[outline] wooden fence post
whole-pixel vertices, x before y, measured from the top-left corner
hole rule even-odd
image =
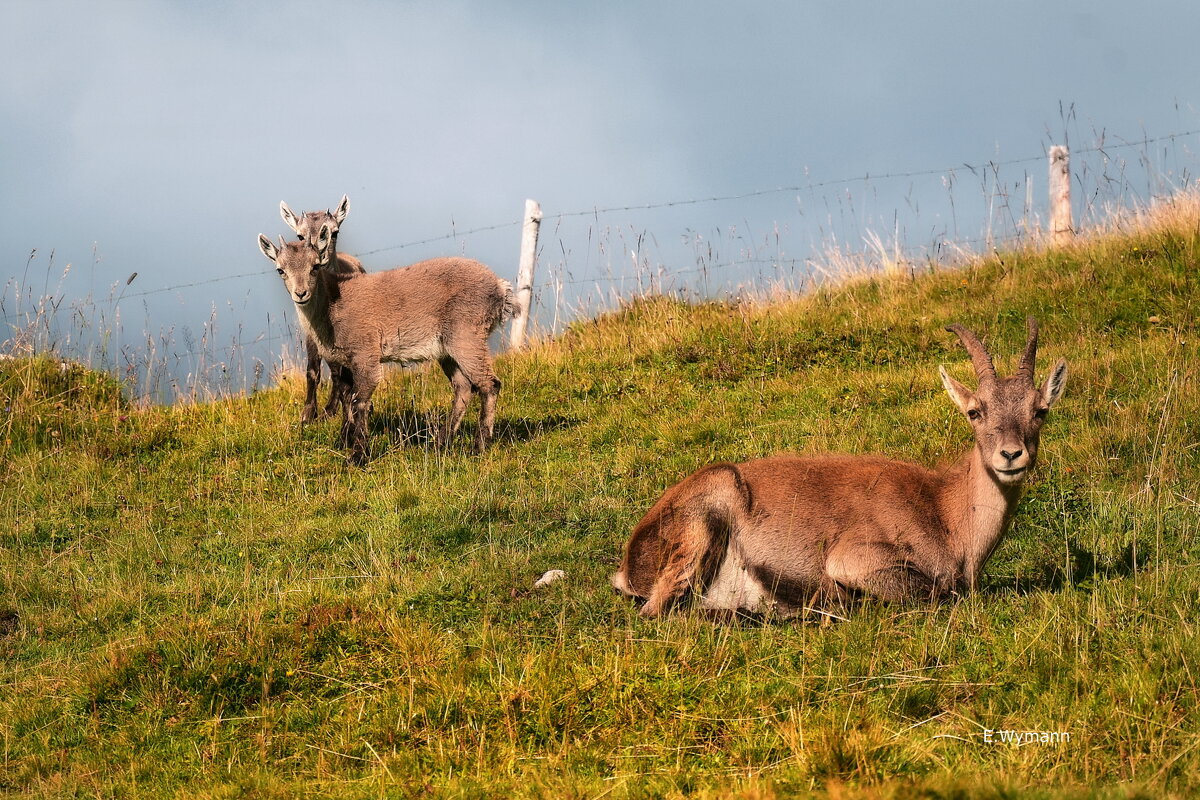
[[[522,230],[521,249],[516,290],[517,313],[512,320],[510,331],[510,347],[515,350],[523,347],[530,308],[538,233],[542,216],[540,204],[534,200],[526,199],[525,214]]]
[[[1070,240],[1075,232],[1072,221],[1069,158],[1068,148],[1063,146],[1052,146],[1049,151],[1049,182],[1050,230],[1052,241],[1057,244]]]

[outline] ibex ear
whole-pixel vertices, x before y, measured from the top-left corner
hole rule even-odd
[[[339,226],[344,220],[348,214],[349,205],[348,196],[344,194],[339,205],[338,206],[333,215]]]
[[[1065,360],[1060,359],[1053,368],[1049,376],[1042,389],[1043,400],[1048,407],[1054,404],[1061,395],[1065,386],[1067,367]]]
[[[288,206],[285,201],[281,201],[280,206],[280,212],[284,222],[296,232],[299,233],[299,221],[298,219]]]
[[[277,259],[279,251],[272,241],[260,233],[258,239],[259,248],[266,257],[274,263]]]
[[[974,399],[974,394],[965,386],[953,378],[948,374],[943,366],[939,366],[939,371],[942,382],[945,389],[961,412],[966,414],[971,403]]]
[[[320,227],[314,241],[311,244],[320,256],[325,256],[331,245],[333,236],[331,226],[327,223],[323,223]]]

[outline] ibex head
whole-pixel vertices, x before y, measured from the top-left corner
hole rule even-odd
[[[299,241],[305,242],[324,254],[324,264],[328,261],[329,254],[336,250],[336,240],[340,225],[347,215],[349,203],[347,194],[343,196],[335,211],[307,212],[298,217],[283,200],[280,204],[280,212],[283,219],[296,233]]]
[[[1037,321],[1029,317],[1027,343],[1015,375],[998,379],[991,357],[977,336],[961,325],[952,325],[946,328],[957,335],[972,359],[979,386],[974,393],[947,374],[944,367],[940,368],[943,385],[955,403],[971,422],[982,461],[998,483],[1010,486],[1019,484],[1036,462],[1040,432],[1050,407],[1061,395],[1065,384],[1066,362],[1060,358],[1043,385],[1035,386],[1034,373],[1038,332]]]
[[[278,274],[282,277],[292,299],[300,307],[311,301],[318,289],[320,268],[328,263],[326,251],[312,247],[302,242],[286,242],[280,237],[278,246],[264,235],[260,234],[258,238],[259,248],[268,259],[275,263]]]

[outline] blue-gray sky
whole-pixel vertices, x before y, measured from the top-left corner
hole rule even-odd
[[[285,232],[276,207],[282,198],[297,210],[331,207],[346,192],[352,205],[339,243],[374,269],[462,251],[513,277],[519,233],[515,227],[400,249],[382,249],[519,218],[525,197],[537,198],[546,212],[542,261],[579,280],[624,267],[628,256],[613,252],[644,233],[656,267],[694,267],[697,239],[726,237],[724,259],[737,260],[737,231],[764,243],[781,226],[792,256],[829,233],[853,240],[862,230],[838,233],[836,215],[857,217],[857,225],[904,218],[905,235],[919,243],[951,227],[948,193],[941,178],[857,184],[820,191],[556,221],[557,212],[652,203],[1040,155],[1066,135],[1080,146],[1197,130],[1200,10],[1191,0],[1152,3],[1088,2],[613,2],[219,2],[6,0],[0,35],[0,251],[7,279],[22,279],[31,250],[39,251],[30,271],[40,276],[55,251],[54,280],[68,262],[67,295],[101,294],[136,270],[137,305],[122,309],[126,326],[200,330],[215,308],[224,328],[261,329],[264,316],[290,314],[286,295],[254,244],[256,234]],[[1200,137],[1122,153],[1134,163],[1142,156],[1180,182]],[[954,208],[963,237],[979,235],[984,203],[978,188]],[[1045,165],[1031,162],[1005,173],[1014,183],[1027,170],[1044,197]],[[145,296],[162,287],[245,273],[262,274]],[[965,172],[951,182],[980,181]]]

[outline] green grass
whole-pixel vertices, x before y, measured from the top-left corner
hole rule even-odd
[[[23,797],[785,797],[816,790],[834,797],[1190,796],[1200,791],[1197,621],[1200,617],[1200,391],[1197,378],[1197,218],[1181,213],[1055,252],[1018,252],[910,279],[862,279],[787,302],[691,305],[649,298],[497,364],[504,384],[496,446],[481,458],[467,454],[468,434],[444,457],[423,442],[450,399],[441,372],[395,373],[377,397],[373,463],[353,470],[333,447],[336,423],[298,428],[301,388],[296,381],[253,396],[180,407],[131,407],[110,378],[45,359],[0,362],[0,791]],[[978,594],[940,607],[863,605],[845,623],[717,627],[687,613],[648,623],[607,585],[628,531],[663,489],[703,464],[790,451],[881,452],[933,465],[970,446],[969,428],[939,386],[938,363],[969,381],[970,363],[944,325],[957,320],[982,332],[1006,370],[1023,344],[1027,314],[1042,320],[1041,371],[1060,356],[1071,364],[1066,393],[1046,426],[1038,470]],[[1069,744],[1015,746],[983,743],[983,728],[1069,731]],[[548,568],[565,568],[568,579],[533,593],[531,581]]]

